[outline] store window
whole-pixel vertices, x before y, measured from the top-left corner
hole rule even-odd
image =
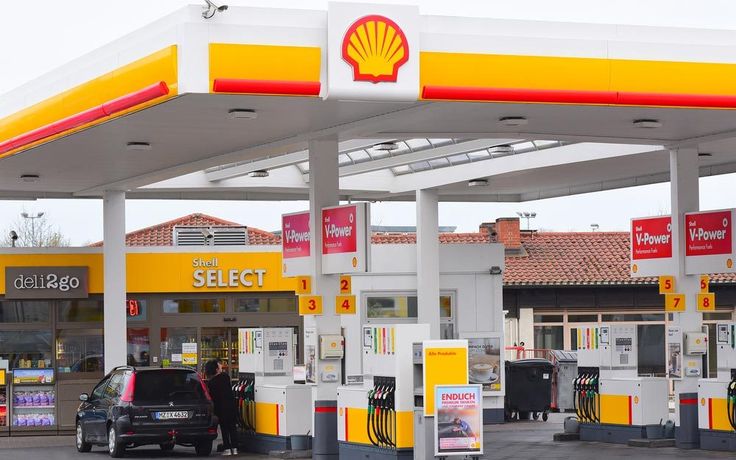
[[[534,323],[558,323],[563,321],[563,315],[536,314],[534,316]]]
[[[184,343],[190,343],[197,344],[197,328],[193,327],[184,327],[180,328],[161,328],[160,334],[160,346],[162,365],[165,367],[171,364],[182,364],[182,352]]]
[[[665,326],[656,324],[648,325],[639,324],[637,327],[637,337],[638,347],[637,351],[638,369],[638,374],[659,377],[665,377],[666,370],[665,367],[666,358],[665,347]]]
[[[104,301],[100,300],[87,299],[85,300],[80,300],[64,301],[60,302],[58,308],[59,313],[58,322],[103,322]]]
[[[216,299],[167,299],[163,301],[163,313],[220,313],[225,312],[225,298],[218,298]]]
[[[0,301],[0,323],[49,323],[51,308],[49,302],[39,301]]]
[[[59,374],[70,373],[102,373],[104,370],[104,342],[101,330],[76,330],[72,329],[58,331],[56,346],[56,356],[57,366]]]
[[[297,311],[297,306],[296,297],[291,296],[287,297],[249,297],[236,299],[235,306],[235,312],[260,313],[293,313]]]
[[[665,315],[658,313],[643,314],[635,313],[628,313],[624,314],[602,314],[602,320],[604,323],[609,322],[637,322],[658,321],[663,322],[665,319]]]
[[[0,358],[8,360],[8,365],[10,369],[17,368],[47,368],[52,366],[52,331],[28,330],[23,331],[0,331]]]
[[[568,322],[577,322],[594,323],[598,323],[598,314],[568,314]]]
[[[376,295],[376,296],[366,296],[366,304],[367,318],[384,318],[417,319],[418,300],[416,295]],[[452,319],[453,315],[453,303],[451,295],[441,295],[439,304],[440,312],[440,317],[446,319]]]
[[[541,326],[534,326],[534,348],[539,349],[546,349],[559,350],[564,349],[564,343],[563,326],[554,326],[545,325]]]
[[[149,328],[127,328],[127,364],[134,366],[150,366],[150,351]]]

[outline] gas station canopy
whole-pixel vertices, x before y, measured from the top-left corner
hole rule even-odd
[[[199,6],[190,6],[81,58],[0,98],[0,197],[7,199],[99,197],[107,190],[124,190],[129,198],[306,199],[310,172],[306,151],[309,140],[336,136],[340,141],[340,188],[342,198],[366,200],[414,200],[416,190],[434,188],[442,201],[521,201],[669,181],[669,148],[697,147],[701,176],[736,172],[736,37],[729,31],[425,16],[416,7],[380,6],[380,16],[365,5],[330,4],[328,12],[234,7],[206,21]]]

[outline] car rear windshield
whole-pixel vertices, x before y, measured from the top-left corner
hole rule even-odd
[[[135,401],[158,401],[162,402],[200,400],[205,398],[204,392],[198,376],[195,372],[185,370],[163,369],[161,370],[141,371],[136,374],[134,396]]]

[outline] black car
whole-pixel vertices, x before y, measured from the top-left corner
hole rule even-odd
[[[96,385],[91,395],[84,393],[80,396],[81,403],[76,415],[76,444],[78,452],[90,452],[92,445],[107,445],[111,457],[123,457],[126,448],[157,444],[164,450],[171,450],[176,445],[193,446],[198,456],[206,456],[211,453],[213,440],[217,437],[217,420],[213,413],[213,405],[205,384],[194,370],[189,368],[139,368],[124,366],[114,369]]]

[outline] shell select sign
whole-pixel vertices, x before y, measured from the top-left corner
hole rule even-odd
[[[350,26],[343,39],[342,50],[342,57],[353,69],[353,80],[358,81],[366,81],[374,83],[397,81],[399,68],[409,60],[409,48],[407,39],[403,31],[393,20],[381,15],[369,15],[359,19]]]

